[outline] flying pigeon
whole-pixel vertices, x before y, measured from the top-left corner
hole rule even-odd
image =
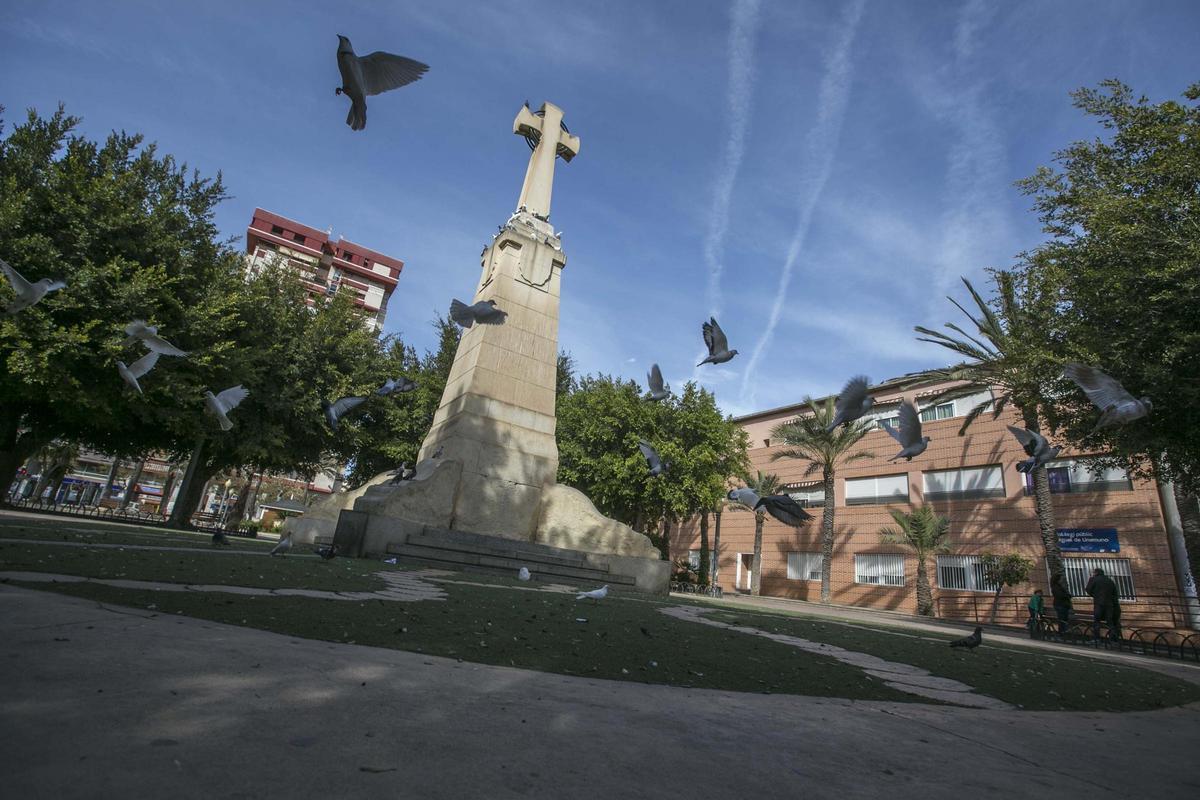
[[[870,410],[874,403],[874,399],[868,394],[869,380],[866,376],[857,376],[850,379],[843,388],[837,399],[835,419],[827,426],[827,432],[831,432],[839,425],[847,425],[851,422],[861,417]]]
[[[14,268],[2,259],[0,259],[0,269],[5,275],[12,287],[16,295],[4,311],[4,315],[13,315],[41,301],[47,293],[66,288],[65,281],[47,278],[32,283],[27,280]]]
[[[453,321],[465,328],[470,328],[473,323],[488,324],[503,324],[508,313],[497,308],[494,300],[481,301],[469,306],[454,298],[450,307],[450,315]]]
[[[788,495],[784,494],[762,496],[755,506],[755,510],[763,509],[773,517],[786,525],[797,527],[813,518],[798,502]]]
[[[219,531],[215,531],[212,536],[211,541],[212,546],[231,546],[231,544],[225,536],[223,532]]]
[[[581,592],[577,595],[576,600],[588,599],[592,599],[597,602],[606,597],[609,589],[608,585],[601,586],[601,588],[585,592]]]
[[[178,348],[163,338],[157,335],[158,330],[157,326],[149,326],[142,320],[133,320],[125,329],[127,336],[126,343],[137,340],[141,341],[148,349],[162,355],[180,357],[188,356],[188,353]]]
[[[285,555],[292,548],[293,544],[292,536],[290,533],[282,538],[274,548],[270,551],[269,555],[273,556],[278,555]]]
[[[729,500],[751,508],[756,508],[760,500],[759,495],[751,489],[747,487],[743,487],[738,489],[730,490],[727,495]]]
[[[242,385],[237,385],[215,395],[210,391],[205,390],[205,397],[207,409],[217,416],[222,430],[227,431],[233,427],[232,422],[228,419],[227,414],[236,407],[250,394]]]
[[[961,647],[965,647],[969,649],[973,649],[981,644],[982,638],[982,628],[978,625],[972,634],[949,643],[950,648]]]
[[[402,376],[394,379],[390,378],[374,393],[381,396],[386,396],[395,393],[404,393],[412,391],[417,388],[417,384],[409,378]]]
[[[649,467],[650,476],[657,476],[669,470],[670,464],[662,461],[658,454],[650,444],[643,440],[639,440],[639,448],[642,454],[645,458]]]
[[[1093,431],[1112,425],[1127,423],[1147,415],[1152,411],[1152,402],[1147,396],[1136,400],[1119,382],[1096,368],[1076,363],[1068,363],[1064,369],[1064,376],[1075,382],[1085,393],[1089,399],[1103,412]]]
[[[648,398],[653,401],[659,401],[667,398],[670,393],[669,387],[664,383],[662,374],[659,366],[656,362],[652,366],[650,371],[647,376],[647,382],[649,390]]]
[[[324,560],[332,560],[336,555],[337,549],[335,545],[329,544],[322,544],[314,547],[314,552]]]
[[[338,428],[339,420],[347,413],[367,400],[366,396],[346,396],[333,403],[323,400],[322,407],[327,421],[331,429],[336,432]]]
[[[522,566],[518,572],[518,580],[523,581],[529,581],[531,578],[531,573],[527,567]]]
[[[366,96],[374,95],[409,84],[421,78],[430,67],[416,60],[379,51],[359,58],[355,53],[348,37],[338,35],[337,62],[343,85],[335,90],[335,95],[345,94],[353,101],[345,123],[355,130],[363,130],[366,124]]]
[[[150,351],[127,367],[123,361],[116,361],[116,365],[121,378],[141,395],[142,393],[138,380],[152,369],[161,355],[155,351]]]
[[[1025,452],[1030,458],[1017,463],[1016,468],[1019,472],[1028,473],[1044,465],[1056,457],[1060,451],[1061,447],[1051,447],[1047,439],[1043,435],[1010,425],[1008,429],[1021,444]]]
[[[902,450],[888,461],[894,461],[902,457],[909,461],[915,456],[919,455],[925,451],[930,441],[930,437],[921,437],[922,424],[915,406],[909,401],[905,401],[900,404],[899,415],[899,430],[894,429],[889,425],[883,422],[882,426],[887,433],[901,445]]]
[[[737,350],[729,350],[726,336],[713,316],[709,321],[702,324],[703,339],[710,354],[696,366],[708,363],[717,364],[727,362],[738,354]]]

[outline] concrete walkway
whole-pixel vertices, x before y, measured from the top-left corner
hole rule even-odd
[[[28,798],[163,797],[194,798],[418,797],[423,798],[722,798],[871,797],[971,798],[1189,796],[1200,793],[1200,778],[1191,767],[1200,733],[1200,705],[1135,714],[1024,712],[711,691],[595,680],[465,663],[412,653],[314,641],[0,585],[0,737],[6,796]]]

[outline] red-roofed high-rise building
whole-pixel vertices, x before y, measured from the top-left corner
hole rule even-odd
[[[308,291],[310,305],[339,292],[352,292],[355,304],[361,308],[368,325],[374,331],[382,330],[386,315],[388,302],[404,265],[403,261],[340,238],[333,240],[330,232],[319,230],[256,207],[247,232],[246,252],[248,269],[282,256]]]

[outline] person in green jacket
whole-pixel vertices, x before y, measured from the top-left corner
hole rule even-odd
[[[1041,589],[1036,589],[1031,597],[1028,605],[1029,615],[1029,620],[1028,624],[1032,638],[1037,638],[1039,633],[1038,624],[1044,610],[1044,597]]]

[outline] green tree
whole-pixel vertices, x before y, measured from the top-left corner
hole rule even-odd
[[[889,512],[896,524],[897,528],[887,527],[881,530],[881,540],[886,543],[902,544],[912,549],[917,559],[917,614],[925,616],[935,616],[931,587],[925,565],[931,555],[948,551],[949,518],[939,515],[930,505],[923,505],[909,512],[889,508]]]
[[[733,505],[753,512],[755,517],[755,530],[752,565],[751,595],[756,596],[760,595],[763,528],[767,513],[761,509],[753,509],[741,503],[734,502]],[[756,471],[754,475],[744,475],[743,479],[747,486],[760,497],[778,493],[780,481],[777,475],[760,471]]]
[[[1200,349],[1200,143],[1200,81],[1186,88],[1182,101],[1149,102],[1115,79],[1071,93],[1075,106],[1105,129],[1102,136],[1075,142],[1054,154],[1055,167],[1042,167],[1019,185],[1031,197],[1049,240],[1024,256],[1021,266],[1030,273],[1044,275],[1061,287],[1060,309],[1069,359],[1096,365],[1120,381],[1135,396],[1150,396],[1154,412],[1136,423],[1093,430],[1098,412],[1073,386],[1063,385],[1059,410],[1067,437],[1084,449],[1111,453],[1135,474],[1173,482],[1180,510],[1195,508],[1200,487]],[[1200,581],[1200,539],[1195,524],[1185,526],[1193,574]]]
[[[835,400],[831,397],[819,403],[806,396],[803,401],[812,411],[772,430],[771,437],[782,441],[785,447],[771,455],[773,461],[785,458],[797,459],[808,462],[805,477],[821,471],[824,496],[822,532],[821,603],[831,603],[830,585],[835,523],[834,482],[837,470],[842,465],[858,460],[876,457],[871,452],[851,452],[871,428],[871,422],[858,420],[846,426],[840,426],[831,432],[826,429],[835,417]]]
[[[972,333],[953,323],[946,323],[951,335],[917,325],[918,340],[937,344],[968,360],[957,365],[923,372],[918,381],[952,381],[958,384],[938,397],[997,391],[996,397],[980,403],[967,413],[959,430],[960,437],[989,408],[995,419],[1011,403],[1027,430],[1041,432],[1043,420],[1053,429],[1057,419],[1057,410],[1051,399],[1062,368],[1060,333],[1055,326],[1058,290],[1041,274],[992,271],[997,290],[995,299],[989,304],[964,277],[963,281],[974,302],[973,313],[952,298],[948,299],[971,321]],[[1052,575],[1064,575],[1047,472],[1044,465],[1032,471],[1036,513],[1047,564]]]
[[[1011,587],[1026,582],[1033,567],[1033,562],[1017,554],[996,554],[984,552],[980,560],[986,582],[996,585],[989,620],[990,624],[995,624],[1000,596],[1004,586]]]

